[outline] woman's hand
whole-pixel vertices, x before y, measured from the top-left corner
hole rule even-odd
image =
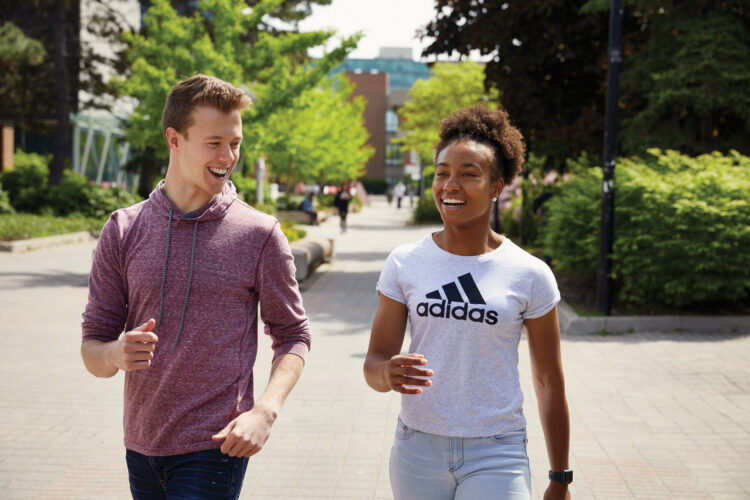
[[[550,483],[544,494],[543,500],[570,500],[571,496],[567,485],[559,482],[554,481],[550,481]]]
[[[427,364],[427,360],[420,354],[400,354],[392,357],[384,366],[384,377],[391,390],[404,394],[421,394],[423,390],[419,387],[406,387],[409,386],[431,386],[431,381],[423,377],[430,377],[435,374],[431,369],[420,367]]]

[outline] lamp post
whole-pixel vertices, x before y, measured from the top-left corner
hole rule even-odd
[[[621,49],[622,15],[622,0],[611,0],[609,26],[609,38],[608,77],[606,107],[606,118],[604,142],[601,231],[597,279],[596,304],[597,311],[606,315],[610,315],[612,299],[611,258],[614,238],[614,201],[615,195],[613,182],[615,163],[619,69],[622,60]]]

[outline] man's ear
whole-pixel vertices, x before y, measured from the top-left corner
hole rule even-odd
[[[172,149],[178,149],[180,144],[180,136],[178,131],[172,127],[168,127],[165,132],[165,138],[169,148]]]

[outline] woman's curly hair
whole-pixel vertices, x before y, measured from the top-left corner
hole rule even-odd
[[[460,109],[441,121],[440,141],[435,147],[434,157],[435,161],[440,152],[451,144],[458,141],[473,141],[487,146],[493,151],[495,159],[493,180],[502,177],[506,186],[511,184],[522,168],[524,162],[525,146],[522,135],[519,130],[510,124],[509,117],[506,111],[500,109],[492,110],[481,104],[477,104],[469,107]]]

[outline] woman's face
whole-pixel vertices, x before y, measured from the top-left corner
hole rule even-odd
[[[493,198],[499,196],[504,184],[502,178],[494,179],[494,153],[488,146],[472,141],[453,142],[442,150],[437,157],[435,174],[432,186],[434,199],[443,220],[444,224],[465,227],[472,224],[481,224],[488,225]]]

